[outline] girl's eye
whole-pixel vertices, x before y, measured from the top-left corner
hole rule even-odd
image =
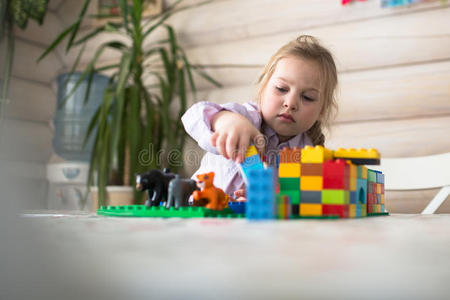
[[[313,98],[303,95],[303,97],[306,101],[311,102],[315,101],[314,100]]]
[[[287,92],[287,89],[286,89],[282,87],[278,87],[278,86],[275,88],[279,91],[285,93],[283,92]]]

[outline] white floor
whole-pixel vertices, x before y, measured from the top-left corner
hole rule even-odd
[[[450,215],[397,215],[351,220],[304,220],[249,223],[245,220],[112,218],[83,213],[34,212],[20,216],[18,230],[11,241],[8,280],[8,293],[16,299],[232,299],[279,299],[286,298],[319,299],[448,299],[450,292]]]

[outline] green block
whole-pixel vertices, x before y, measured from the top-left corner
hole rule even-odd
[[[293,190],[291,191],[287,190],[283,190],[285,191],[280,191],[280,194],[278,195],[282,196],[286,195],[290,197],[291,205],[294,204],[299,204],[300,202],[300,190],[295,191]]]
[[[347,190],[322,190],[322,204],[349,204],[349,191]]]
[[[368,181],[370,182],[374,182],[376,183],[377,182],[376,178],[377,180],[376,172],[370,169],[368,169]]]
[[[299,177],[289,178],[291,177],[286,177],[284,178],[279,178],[280,186],[280,192],[289,191],[295,190],[293,191],[299,191],[300,189],[300,179]]]
[[[202,218],[206,217],[227,218],[240,218],[244,217],[243,215],[235,214],[229,207],[221,211],[210,210],[203,207],[180,207],[178,210],[173,207],[168,209],[162,206],[156,207],[147,207],[144,205],[127,205],[125,206],[102,206],[97,211],[97,215],[120,217],[154,217],[169,218],[173,217],[186,218]]]

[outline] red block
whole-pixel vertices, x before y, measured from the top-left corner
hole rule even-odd
[[[381,184],[381,194],[384,194],[385,192],[384,184]]]
[[[338,159],[334,161],[330,160],[323,163],[323,189],[334,189],[349,190],[349,166],[346,161],[341,159]]]
[[[329,204],[322,204],[322,214],[325,216],[334,216],[338,215],[341,218],[348,218],[349,216],[349,205]]]

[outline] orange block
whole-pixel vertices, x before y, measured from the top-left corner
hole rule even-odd
[[[299,212],[301,216],[322,216],[322,204],[306,204],[301,203],[299,208]]]

